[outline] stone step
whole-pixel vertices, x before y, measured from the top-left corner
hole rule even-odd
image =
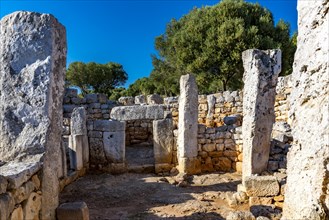
[[[133,173],[153,173],[155,172],[155,168],[154,164],[142,164],[144,165],[133,164],[129,165],[128,163],[128,172]]]

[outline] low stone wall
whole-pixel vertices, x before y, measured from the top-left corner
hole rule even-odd
[[[13,220],[20,219],[39,219],[41,208],[41,199],[42,195],[41,186],[41,163],[32,163],[16,162],[12,163],[10,162],[0,167],[0,219],[9,219]]]

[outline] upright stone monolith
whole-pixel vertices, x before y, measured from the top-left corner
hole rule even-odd
[[[42,169],[42,194],[41,219],[56,219],[55,210],[58,205],[59,184],[58,179],[61,158],[60,153],[62,136],[62,106],[64,87],[64,79],[66,63],[66,30],[52,15],[27,12],[16,12],[1,18],[0,31],[0,92],[0,160],[9,161],[17,160],[24,161],[33,161],[41,159],[43,163]]]
[[[194,174],[201,172],[201,166],[200,162],[197,158],[198,152],[198,145],[197,141],[198,129],[198,90],[195,78],[193,75],[181,75],[180,82],[179,111],[178,138],[178,162],[179,164],[178,169],[181,173]]]
[[[170,171],[172,162],[174,146],[173,123],[173,121],[171,117],[167,117],[167,118],[160,120],[154,120],[153,123],[153,144],[154,150],[155,168],[155,172],[158,173],[166,171]]]
[[[71,169],[77,170],[81,170],[84,166],[86,168],[88,167],[89,159],[89,146],[88,141],[87,128],[86,124],[87,118],[86,111],[84,107],[78,107],[73,110],[71,117],[71,133],[69,142],[70,156],[70,165]]]
[[[258,174],[266,170],[269,157],[270,147],[270,142],[272,127],[275,120],[274,107],[276,91],[276,87],[278,76],[281,70],[281,50],[270,50],[264,51],[252,49],[250,50],[244,51],[242,55],[245,72],[243,77],[244,81],[243,102],[243,123],[242,128],[243,132],[243,177],[250,176],[253,174]]]
[[[291,124],[292,135],[294,140],[287,157],[287,183],[285,189],[285,198],[283,210],[283,219],[329,219],[329,68],[329,16],[328,12],[329,8],[329,0],[313,0],[305,1],[299,0],[297,8],[298,10],[298,30],[297,49],[293,66],[292,81],[293,89],[290,98],[290,107],[289,116]]]

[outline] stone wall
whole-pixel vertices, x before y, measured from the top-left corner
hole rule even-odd
[[[39,219],[39,215],[41,210],[41,200],[42,196],[41,181],[41,163],[34,163],[19,162],[15,163],[9,163],[1,167],[0,168],[0,219],[9,219],[13,220],[24,219]]]
[[[218,171],[236,171],[241,172],[242,164],[242,131],[241,127],[242,119],[242,91],[234,91],[232,92],[226,92],[209,95],[199,95],[198,100],[198,120],[199,124],[198,137],[198,157],[201,162],[203,172]],[[102,143],[104,131],[97,130],[93,125],[95,120],[109,120],[112,108],[120,104],[109,100],[102,94],[89,94],[84,97],[79,97],[76,89],[66,89],[64,100],[64,139],[66,143],[70,134],[70,119],[72,111],[75,107],[84,106],[87,112],[87,126],[90,145],[91,158],[91,167],[103,167],[108,163],[103,150],[104,146]],[[153,120],[147,119],[140,119],[136,120],[126,120],[125,138],[126,146],[141,145],[153,146]],[[289,105],[287,99],[290,93],[290,77],[279,77],[275,107],[276,121],[283,122],[287,120]],[[289,143],[283,143],[276,140],[271,146],[270,161],[268,167],[268,171],[276,171],[286,168],[286,154],[288,149]],[[174,134],[177,136],[178,120],[178,99],[175,97],[164,98],[164,109],[172,112]],[[135,102],[139,103],[147,98],[139,97],[126,97],[121,99],[121,104],[132,106]],[[175,147],[173,150],[173,164],[177,164],[177,138],[175,138]],[[147,105],[145,100],[141,105]],[[151,105],[157,105],[153,101]]]

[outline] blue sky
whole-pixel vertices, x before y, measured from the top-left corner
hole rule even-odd
[[[126,86],[132,83],[137,79],[149,75],[152,69],[151,54],[155,54],[154,43],[154,39],[165,31],[166,24],[173,18],[179,19],[183,15],[189,12],[194,7],[200,7],[204,5],[214,5],[219,1],[207,0],[108,0],[49,0],[45,1],[27,0],[0,0],[0,17],[18,10],[36,11],[42,13],[51,13],[67,28],[68,56],[67,58],[68,64],[75,61],[106,63],[110,61],[117,62],[123,65],[129,77]],[[291,24],[291,32],[297,31],[297,12],[296,10],[297,0],[247,0],[251,2],[258,2],[270,10],[274,15],[275,20],[283,19]]]

